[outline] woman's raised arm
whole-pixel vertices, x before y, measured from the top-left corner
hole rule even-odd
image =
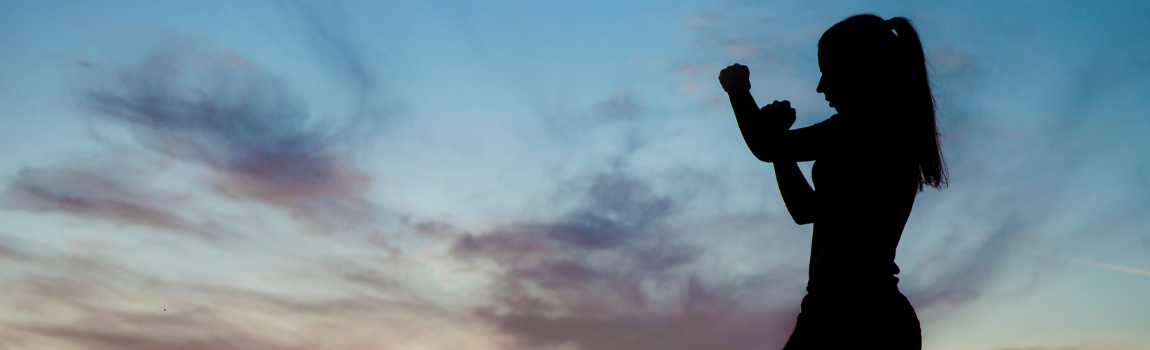
[[[807,161],[814,160],[823,147],[821,128],[809,127],[793,130],[787,130],[796,116],[788,101],[776,101],[760,110],[749,91],[749,71],[746,66],[735,64],[722,70],[719,79],[723,87],[727,92],[743,138],[753,155],[763,162],[786,161]],[[776,127],[781,124],[787,127]]]

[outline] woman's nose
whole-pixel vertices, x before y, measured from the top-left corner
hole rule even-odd
[[[825,78],[820,77],[819,83],[818,84],[816,88],[816,92],[818,93],[822,93],[825,91],[823,90],[824,82]]]

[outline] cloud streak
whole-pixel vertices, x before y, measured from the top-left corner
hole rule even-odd
[[[54,251],[34,252],[19,244],[8,244],[9,249],[35,258],[28,262],[15,262],[24,272],[0,276],[5,285],[0,301],[13,318],[6,317],[0,330],[0,347],[37,348],[187,350],[212,349],[350,349],[403,347],[501,349],[505,341],[480,319],[463,312],[397,294],[360,293],[356,278],[334,277],[352,284],[333,283],[333,276],[306,277],[298,283],[329,286],[331,290],[324,298],[287,291],[272,292],[178,280],[126,267],[97,255],[81,255]]]
[[[119,223],[149,226],[192,235],[201,238],[213,240],[232,234],[216,224],[189,221],[172,209],[170,203],[179,202],[178,197],[152,194],[143,188],[147,181],[144,177],[132,172],[137,169],[119,168],[109,164],[99,165],[79,163],[65,166],[38,168],[24,168],[9,183],[3,194],[4,206],[8,208],[38,212],[59,212],[82,217],[106,220]]]
[[[1053,253],[1024,248],[1023,250],[1031,253],[1055,258],[1088,266],[1098,267],[1109,270],[1122,272],[1149,277],[1150,277],[1150,271],[1117,265],[1110,264],[1089,260],[1070,257]]]

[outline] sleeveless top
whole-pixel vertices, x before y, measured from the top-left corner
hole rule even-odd
[[[817,128],[820,143],[825,145],[813,164],[811,176],[815,191],[815,210],[808,287],[825,288],[889,285],[897,283],[898,266],[894,262],[896,248],[918,192],[918,166],[903,155],[907,147],[898,141],[905,132],[874,124],[874,118],[836,115],[808,128]]]

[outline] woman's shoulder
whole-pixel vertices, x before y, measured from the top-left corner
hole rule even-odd
[[[836,125],[838,124],[844,119],[840,114],[836,113],[825,119],[819,122],[815,123],[815,125]]]
[[[856,115],[840,113],[836,113],[825,119],[812,125],[812,127],[817,127],[828,130],[861,131],[868,129],[870,126],[868,122],[873,120],[869,116],[863,117]]]
[[[835,114],[825,119],[815,123],[805,128],[814,131],[822,133],[836,133],[846,128],[846,119],[839,114]]]

